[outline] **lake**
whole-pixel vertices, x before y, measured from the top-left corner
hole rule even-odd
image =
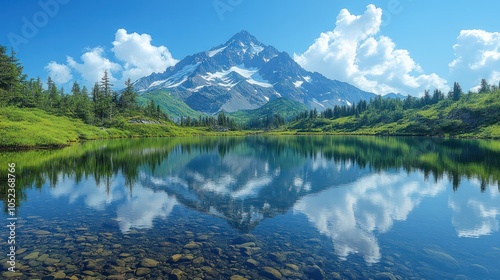
[[[253,136],[249,137],[208,137],[112,140],[87,142],[62,149],[0,153],[3,210],[1,218],[5,225],[0,231],[3,253],[3,276],[24,279],[96,279],[414,279],[500,279],[500,141],[419,138],[331,136]],[[7,182],[9,163],[15,163],[15,210],[9,214]],[[7,271],[9,267],[9,224],[15,220],[15,275]]]

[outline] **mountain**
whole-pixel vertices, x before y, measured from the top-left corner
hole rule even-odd
[[[241,31],[233,36],[226,42],[207,51],[188,56],[174,66],[168,68],[162,73],[154,73],[146,77],[141,78],[134,83],[134,87],[140,94],[160,90],[167,90],[172,95],[182,100],[192,109],[206,113],[214,113],[222,110],[229,112],[259,108],[271,100],[282,97],[304,103],[308,108],[321,110],[336,105],[349,105],[363,99],[368,100],[376,95],[363,91],[347,83],[329,79],[318,73],[306,71],[299,65],[285,52],[280,52],[276,48],[261,43],[252,35],[246,31]]]
[[[282,117],[286,120],[290,120],[292,118],[308,109],[304,104],[297,101],[292,100],[281,97],[270,101],[261,107],[256,109],[250,110],[240,110],[236,112],[230,113],[229,116],[235,119],[239,123],[247,123],[253,120],[260,118],[270,117],[276,114],[280,115]]]

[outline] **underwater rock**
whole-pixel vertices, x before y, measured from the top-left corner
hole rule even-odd
[[[174,261],[174,263],[179,261],[183,256],[182,254],[174,254],[176,255],[172,255],[170,259],[173,263]]]
[[[193,242],[190,242],[183,247],[184,249],[193,250],[191,249],[196,249],[200,248],[200,245],[198,243],[191,241]]]
[[[316,265],[311,265],[313,266],[307,266],[304,272],[307,275],[311,278],[316,279],[320,279],[320,280],[325,278],[325,273],[320,267]]]
[[[459,268],[459,264],[457,260],[450,255],[444,252],[433,249],[425,248],[424,250],[426,254],[429,258],[430,259],[429,263],[435,265],[435,266],[444,267],[450,270],[455,270]]]
[[[244,234],[232,240],[232,244],[234,245],[247,243],[250,242],[254,242],[254,244],[257,240],[254,235],[248,234]]]
[[[23,260],[37,259],[39,256],[39,252],[33,252],[29,254],[24,257],[23,256]]]
[[[140,266],[147,268],[153,268],[157,266],[159,262],[153,259],[149,258],[146,258],[141,261]]]
[[[255,260],[250,258],[251,259],[247,259],[244,264],[249,267],[251,268],[255,268],[259,266],[260,264],[259,262]]]
[[[278,280],[282,279],[282,275],[277,269],[270,267],[264,267],[262,271],[261,270],[261,275],[262,275],[269,278],[274,280]]]
[[[143,276],[147,275],[151,273],[151,270],[148,268],[141,267],[137,269],[135,275],[138,276]]]
[[[230,280],[248,280],[248,279],[242,276],[238,275],[232,275],[230,278]]]
[[[175,280],[179,280],[183,279],[186,274],[186,273],[179,269],[173,269],[169,274],[169,279]]]

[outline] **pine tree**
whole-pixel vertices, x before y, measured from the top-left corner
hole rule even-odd
[[[93,87],[91,95],[92,95],[92,100],[94,115],[94,119],[102,123],[102,122],[104,118],[105,108],[104,99],[98,83],[96,82]]]
[[[89,107],[90,104],[88,95],[86,93],[84,94],[79,84],[75,81],[71,89],[73,101],[72,103],[73,107],[74,116],[86,122],[88,121]]]
[[[94,124],[94,114],[92,110],[92,103],[89,97],[89,94],[87,89],[84,85],[81,91],[81,97],[83,102],[81,106],[80,113],[84,122],[88,124]]]
[[[462,89],[458,82],[455,82],[454,85],[452,93],[452,97],[454,101],[458,101],[463,93]]]
[[[15,56],[13,50],[10,56],[6,54],[7,48],[3,46],[0,46],[0,106],[15,105],[15,103],[19,102],[20,96],[20,84],[24,77],[22,74],[22,67]]]
[[[137,94],[134,90],[130,77],[125,83],[126,87],[122,94],[121,94],[119,103],[121,108],[122,112],[131,113],[133,113],[133,111],[137,110],[138,106],[136,98],[137,98]]]
[[[113,101],[115,101],[116,98],[113,93],[112,88],[113,84],[111,84],[109,76],[107,71],[106,69],[103,76],[101,79],[100,85],[100,89],[102,97],[102,101],[103,109],[107,110],[106,114],[103,111],[103,118],[107,117],[110,121],[113,117],[113,110],[115,106]]]
[[[424,90],[423,103],[424,106],[427,105],[431,104],[431,100],[430,91],[428,90]]]
[[[59,111],[60,101],[60,95],[58,91],[57,87],[49,75],[47,82],[48,103],[48,108],[45,109],[49,111],[55,113]]]
[[[490,86],[486,80],[487,79],[481,79],[480,87],[479,92],[480,93],[485,93],[490,92]]]

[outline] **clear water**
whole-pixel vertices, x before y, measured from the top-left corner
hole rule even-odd
[[[421,138],[342,137],[282,137],[137,139],[91,142],[59,150],[0,153],[0,163],[16,162],[17,183],[16,274],[7,273],[8,227],[1,230],[3,254],[4,277],[34,279],[49,276],[84,279],[227,279],[236,275],[249,279],[402,279],[500,279],[500,183],[500,143],[495,141],[445,140]],[[7,224],[8,212],[4,211],[0,218]],[[5,189],[1,192],[4,208],[7,195]],[[5,168],[0,173],[3,179],[7,177]]]

